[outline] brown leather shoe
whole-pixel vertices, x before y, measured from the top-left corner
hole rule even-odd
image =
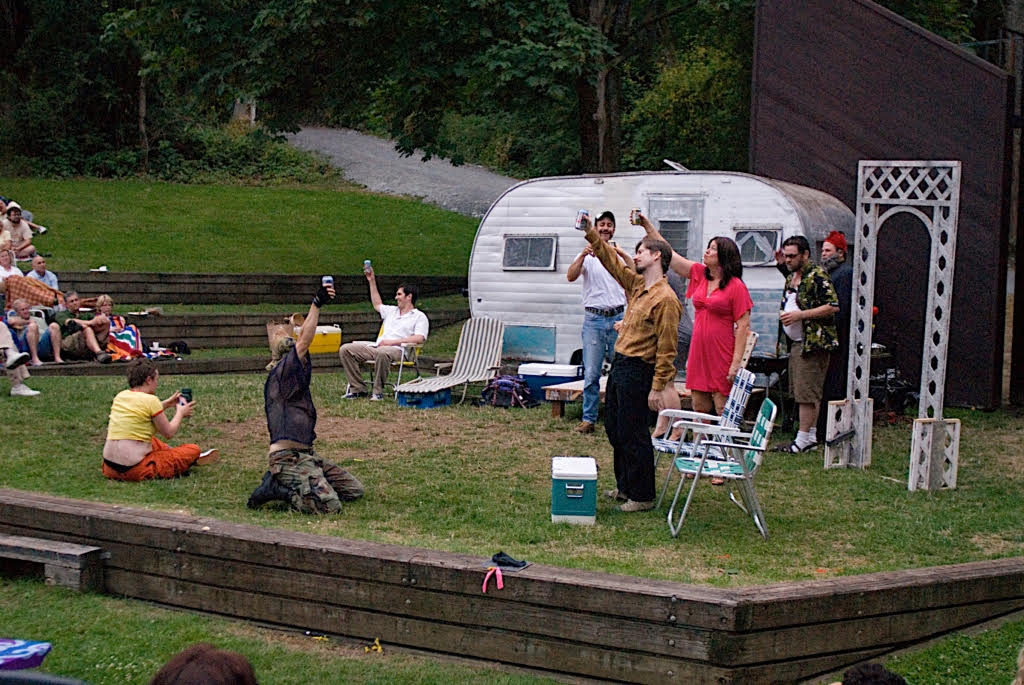
[[[585,434],[589,434],[595,432],[595,424],[587,421],[581,421],[574,430],[578,433]]]
[[[604,491],[604,495],[610,499],[622,501],[626,501],[628,498],[624,494],[620,493],[618,489],[612,489]]]
[[[626,513],[647,511],[653,509],[655,505],[654,501],[636,501],[629,499],[626,502],[619,506],[619,510]]]

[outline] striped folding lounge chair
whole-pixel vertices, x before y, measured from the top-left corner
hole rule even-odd
[[[463,326],[453,363],[435,365],[439,375],[429,378],[419,378],[396,386],[396,393],[428,394],[463,385],[462,396],[458,402],[464,401],[469,383],[476,382],[485,382],[496,376],[500,367],[504,328],[503,321],[487,318],[471,318]],[[446,368],[451,370],[445,375],[440,375]]]
[[[754,480],[763,462],[763,457],[771,435],[777,411],[776,405],[769,399],[764,399],[753,429],[750,433],[741,433],[734,430],[705,425],[703,437],[695,453],[689,456],[679,456],[674,459],[670,473],[675,472],[679,474],[679,483],[667,515],[667,520],[672,536],[676,538],[682,526],[698,483],[705,477],[717,477],[726,480],[730,487],[729,499],[753,518],[756,527],[764,538],[768,538],[767,529],[754,486]],[[694,478],[684,505],[676,520],[675,512],[682,489],[688,475]],[[733,491],[734,487],[739,490],[742,502],[737,499]]]

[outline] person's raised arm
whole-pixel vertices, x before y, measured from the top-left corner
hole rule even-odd
[[[681,255],[673,249],[672,258],[670,264],[670,268],[683,278],[687,280],[690,276],[690,272],[695,262]],[[640,225],[645,231],[647,235],[655,238],[669,244],[646,216],[640,213],[639,217]]]
[[[576,281],[582,273],[583,264],[585,260],[586,256],[593,254],[592,248],[588,245],[576,258],[570,265],[567,271],[567,279],[570,283]]]
[[[313,299],[308,312],[300,328],[295,347],[297,356],[301,361],[305,358],[312,341],[315,336],[321,307],[335,299],[335,290],[333,284],[321,285]]]
[[[178,404],[173,418],[168,420],[163,411],[152,418],[152,422],[157,429],[165,438],[169,439],[173,437],[177,432],[183,419],[187,416],[191,416],[194,410],[195,402],[194,401],[184,404]]]
[[[364,272],[369,284],[370,297],[371,303],[375,310],[379,312],[383,302],[376,284],[375,273],[371,267]]]
[[[594,255],[623,288],[628,292],[637,278],[642,278],[633,270],[624,265],[611,245],[602,239],[590,223],[589,216],[582,220],[586,238]]]

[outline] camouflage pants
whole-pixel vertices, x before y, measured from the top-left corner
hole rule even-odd
[[[352,501],[362,496],[364,489],[359,480],[345,470],[330,462],[323,460],[312,450],[284,449],[269,454],[269,470],[280,484],[291,491],[290,502],[292,508],[303,513],[327,514],[340,512],[342,501]]]

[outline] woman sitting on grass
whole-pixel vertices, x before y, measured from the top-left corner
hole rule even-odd
[[[209,464],[217,460],[219,453],[215,448],[202,453],[196,444],[187,444],[172,448],[155,436],[157,431],[168,439],[176,434],[184,417],[191,416],[196,402],[185,400],[178,391],[162,402],[155,394],[160,372],[152,360],[143,358],[131,361],[127,374],[129,389],[120,392],[114,399],[110,414],[107,437],[103,452],[102,474],[111,480],[140,481],[156,478],[175,478],[185,473],[195,464]],[[177,409],[173,418],[169,420],[163,412],[177,403]]]

